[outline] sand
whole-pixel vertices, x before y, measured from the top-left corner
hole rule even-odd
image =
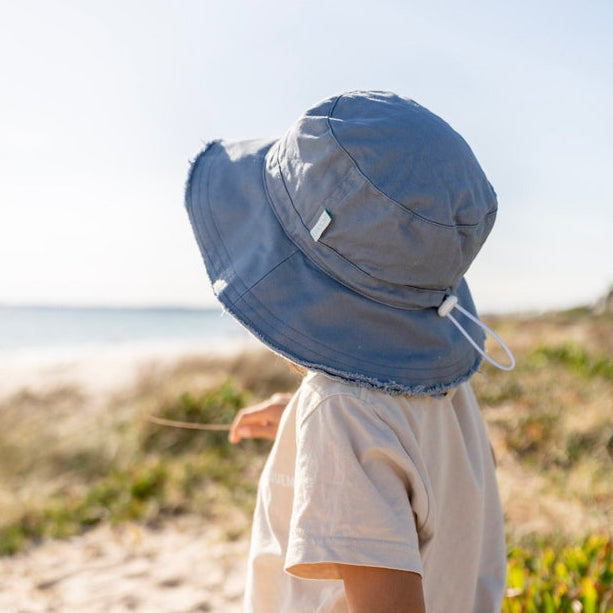
[[[6,397],[15,392],[25,388],[37,391],[65,386],[74,386],[92,397],[98,396],[105,399],[111,394],[132,386],[144,370],[154,367],[159,368],[170,366],[179,360],[197,356],[216,357],[228,357],[243,350],[261,346],[254,338],[245,337],[232,342],[216,342],[210,345],[186,342],[145,342],[134,344],[73,347],[69,348],[31,350],[20,353],[0,353],[0,398]]]
[[[229,613],[240,611],[248,549],[248,536],[230,542],[221,528],[200,517],[183,516],[164,522],[156,528],[132,524],[113,527],[103,525],[71,539],[45,542],[15,556],[0,558],[0,613],[60,612],[65,613],[118,613],[122,612],[175,613],[214,611]],[[66,386],[81,390],[87,396],[89,409],[104,408],[109,397],[131,387],[144,371],[171,366],[180,359],[214,354],[225,356],[253,346],[252,341],[242,341],[240,345],[228,344],[212,348],[182,343],[48,351],[0,357],[0,400],[25,389],[35,392],[57,389]]]
[[[0,610],[4,613],[37,613],[41,612],[82,613],[112,613],[129,612],[158,613],[182,613],[208,611],[231,613],[240,611],[248,546],[246,538],[229,543],[217,529],[198,518],[182,517],[155,529],[131,524],[118,527],[101,526],[82,535],[68,540],[48,542],[24,554],[0,559]]]

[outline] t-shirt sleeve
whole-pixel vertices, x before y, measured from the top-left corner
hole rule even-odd
[[[285,567],[289,573],[299,577],[315,579],[340,579],[338,564],[362,565],[410,571],[422,574],[418,537],[411,502],[411,493],[419,477],[411,459],[392,430],[377,413],[376,408],[354,396],[340,394],[327,397],[314,408],[298,416],[294,497]]]

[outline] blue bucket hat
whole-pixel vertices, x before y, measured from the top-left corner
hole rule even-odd
[[[464,275],[491,230],[497,211],[496,195],[469,146],[447,123],[414,101],[388,92],[356,91],[326,99],[301,116],[281,139],[209,143],[193,162],[186,187],[185,205],[215,294],[229,312],[274,351],[303,366],[349,382],[395,394],[426,395],[442,393],[469,378],[479,366],[483,352],[484,335]],[[457,305],[462,323],[448,314]]]

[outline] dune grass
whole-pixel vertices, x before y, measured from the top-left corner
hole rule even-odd
[[[212,520],[223,520],[227,525],[228,536],[237,536],[248,527],[248,517],[253,507],[258,475],[270,444],[264,441],[247,441],[236,447],[227,442],[227,432],[205,432],[160,426],[150,421],[149,416],[204,423],[230,423],[238,409],[277,390],[293,390],[299,380],[281,360],[262,351],[229,360],[188,360],[165,372],[145,373],[136,387],[123,395],[112,399],[105,411],[88,412],[86,399],[75,389],[52,390],[38,393],[24,390],[0,404],[0,455],[3,459],[0,470],[0,556],[15,553],[28,544],[46,538],[67,537],[104,521],[117,522],[132,520],[155,522],[180,513],[196,513]]]
[[[513,337],[517,337],[517,368],[510,375],[486,366],[484,376],[476,376],[473,383],[491,433],[497,444],[497,453],[524,470],[525,474],[537,477],[542,481],[541,496],[557,498],[561,507],[570,499],[579,504],[586,516],[586,527],[608,528],[612,525],[613,493],[613,422],[611,415],[613,400],[613,318],[574,312],[571,318],[558,314],[539,320],[516,320],[501,323],[501,327],[507,327],[506,335],[513,345]],[[522,337],[528,331],[532,337],[529,343]]]
[[[229,359],[190,359],[170,369],[145,372],[136,386],[110,399],[104,410],[92,409],[92,402],[81,390],[69,387],[36,391],[25,389],[0,403],[0,555],[11,555],[44,539],[71,536],[102,522],[138,521],[152,523],[183,513],[197,514],[224,525],[228,538],[236,538],[246,533],[254,502],[257,479],[270,444],[258,440],[230,446],[224,432],[204,432],[163,427],[149,421],[149,415],[187,421],[229,424],[237,410],[274,392],[294,390],[300,380],[283,361],[266,352],[256,351]],[[488,323],[504,336],[517,355],[517,369],[509,375],[486,366],[473,380],[498,458],[502,492],[508,491],[505,507],[509,557],[509,583],[504,613],[528,613],[540,611],[613,612],[613,560],[612,556],[613,472],[613,317],[595,316],[583,308],[569,312],[536,317],[489,318]]]

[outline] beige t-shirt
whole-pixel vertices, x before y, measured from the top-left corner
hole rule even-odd
[[[338,563],[389,568],[417,572],[422,576],[427,613],[499,613],[504,595],[506,562],[503,521],[489,442],[472,389],[468,382],[441,398],[394,396],[336,381],[321,374],[309,373],[284,413],[278,436],[260,480],[254,521],[244,611],[251,613],[338,613],[348,611],[337,567]]]

